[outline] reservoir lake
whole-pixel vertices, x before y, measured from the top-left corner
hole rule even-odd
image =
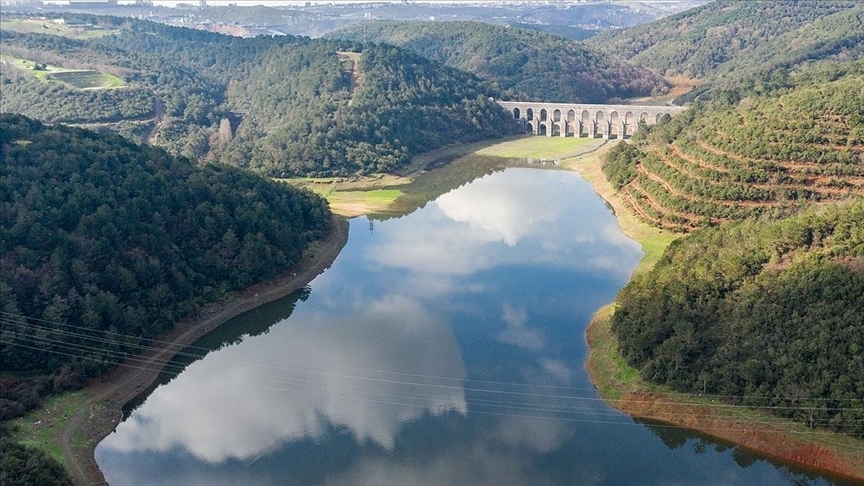
[[[731,445],[677,427],[642,423],[614,409],[599,399],[584,367],[587,351],[584,331],[594,311],[613,300],[643,255],[638,244],[622,234],[609,207],[576,172],[535,168],[538,163],[510,162],[492,170],[486,160],[474,174],[417,181],[424,190],[405,200],[400,213],[350,219],[349,240],[333,265],[302,291],[239,316],[185,350],[169,364],[155,387],[129,407],[127,418],[96,448],[96,459],[110,485],[270,485],[365,484],[371,485],[556,484],[603,485],[832,484],[836,481],[813,472],[773,462]]]

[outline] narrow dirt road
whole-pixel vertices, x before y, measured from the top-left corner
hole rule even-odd
[[[346,242],[348,235],[348,221],[334,216],[330,233],[326,238],[314,243],[295,267],[276,279],[252,287],[241,292],[233,301],[221,308],[216,308],[204,318],[193,323],[181,323],[170,335],[161,337],[147,353],[128,360],[119,366],[111,373],[88,387],[89,395],[82,405],[71,415],[57,434],[56,439],[60,444],[74,482],[79,485],[96,485],[107,484],[94,458],[95,446],[106,436],[113,431],[122,418],[122,407],[141,393],[157,379],[165,363],[187,346],[216,328],[229,319],[249,310],[287,295],[305,286],[332,264]]]

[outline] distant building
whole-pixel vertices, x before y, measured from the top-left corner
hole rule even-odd
[[[118,5],[118,0],[69,0],[69,6],[73,7],[82,8],[99,8],[114,7]]]

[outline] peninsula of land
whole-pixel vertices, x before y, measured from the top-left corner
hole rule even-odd
[[[60,444],[70,472],[76,484],[107,484],[94,458],[95,446],[116,427],[123,417],[123,407],[147,389],[157,379],[165,364],[178,353],[228,320],[261,305],[286,296],[304,287],[331,265],[346,242],[348,235],[348,221],[334,215],[328,236],[313,243],[296,265],[278,277],[236,293],[224,304],[212,304],[202,313],[203,317],[198,320],[180,323],[170,334],[153,342],[146,354],[130,358],[109,375],[93,381],[84,391],[84,400],[57,430],[55,440]]]

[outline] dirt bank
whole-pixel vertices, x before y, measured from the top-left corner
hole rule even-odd
[[[710,404],[682,404],[682,397],[640,380],[637,372],[625,364],[617,349],[617,341],[609,328],[609,320],[614,310],[612,304],[600,310],[593,318],[586,333],[590,352],[586,364],[590,376],[601,396],[612,406],[632,416],[696,430],[790,464],[798,464],[864,482],[864,442],[832,432],[811,430],[798,424],[754,412],[726,411]],[[625,234],[641,243],[646,254],[633,274],[650,270],[662,254],[666,246],[678,236],[650,226],[639,220],[618,195],[602,173],[600,156],[592,153],[568,167],[580,173],[614,209],[619,226]]]
[[[620,370],[616,343],[609,327],[610,312],[598,312],[588,328],[586,336],[591,351],[586,365],[592,380],[597,386],[602,397],[612,406],[634,417],[695,430],[790,464],[802,465],[857,481],[864,481],[864,451],[862,442],[833,432],[808,429],[803,425],[742,409],[718,407],[707,399],[663,391]]]
[[[221,306],[210,306],[197,321],[180,323],[171,334],[161,337],[149,352],[116,368],[114,372],[91,383],[87,388],[87,398],[58,431],[56,439],[61,446],[71,474],[77,485],[107,484],[94,459],[94,451],[97,444],[112,431],[122,418],[122,407],[137,396],[156,380],[164,364],[179,352],[229,319],[258,306],[285,296],[305,286],[331,265],[347,241],[348,233],[348,223],[345,219],[334,217],[331,231],[327,237],[314,243],[295,267],[273,280],[252,287],[234,295],[230,302]]]

